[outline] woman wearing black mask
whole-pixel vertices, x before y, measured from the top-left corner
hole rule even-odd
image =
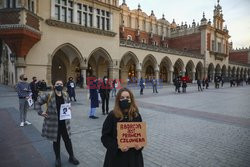
[[[102,135],[101,140],[104,146],[107,150],[104,163],[104,167],[142,167],[144,166],[143,161],[142,151],[143,147],[137,146],[134,148],[130,148],[126,147],[124,148],[120,148],[118,147],[117,138],[117,123],[120,122],[142,122],[142,119],[139,113],[138,107],[137,107],[135,103],[134,96],[130,90],[126,88],[121,88],[117,94],[115,102],[115,106],[113,110],[109,114],[106,119],[103,125],[102,131]]]
[[[47,138],[48,140],[52,140],[53,142],[53,148],[55,153],[56,159],[55,167],[60,167],[61,165],[60,150],[60,143],[61,135],[63,139],[66,147],[66,149],[69,154],[69,162],[75,165],[79,165],[79,161],[74,157],[72,145],[70,137],[71,136],[70,127],[70,120],[60,120],[60,110],[61,104],[68,103],[69,103],[69,98],[67,93],[63,91],[63,83],[61,80],[57,80],[59,81],[56,81],[54,87],[54,91],[48,94],[44,94],[39,96],[36,103],[36,109],[38,110],[38,114],[43,116],[45,117],[43,125],[42,134],[42,136]],[[47,111],[42,111],[41,107],[43,104],[47,104]]]

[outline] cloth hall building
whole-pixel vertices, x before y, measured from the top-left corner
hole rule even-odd
[[[226,78],[233,77],[247,78],[250,74],[250,48],[246,48],[233,50],[232,45],[229,41],[230,35],[224,23],[222,8],[218,2],[214,8],[212,20],[206,18],[205,13],[201,14],[201,20],[197,22],[193,21],[189,26],[187,23],[176,24],[174,20],[170,23],[163,15],[162,18],[156,18],[153,11],[148,15],[144,13],[139,4],[137,9],[131,11],[124,0],[120,6],[119,0],[0,0],[0,83],[11,85],[17,84],[19,74],[25,73],[30,80],[35,75],[39,80],[43,79],[49,83],[59,78],[65,81],[71,76],[76,79],[80,74],[85,78],[94,75],[101,79],[104,75],[114,79],[120,79],[126,82],[128,78],[149,78],[153,76],[167,83],[171,83],[176,76],[183,75],[189,76],[193,81],[207,77],[213,80],[214,76],[219,75]]]

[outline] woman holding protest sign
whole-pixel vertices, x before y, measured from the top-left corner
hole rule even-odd
[[[75,165],[79,165],[79,161],[75,158],[73,153],[73,149],[70,137],[71,134],[70,129],[70,118],[66,118],[64,114],[66,114],[70,110],[69,97],[67,93],[63,91],[63,83],[61,80],[57,80],[54,85],[54,91],[51,92],[46,94],[41,94],[37,99],[35,108],[38,110],[38,114],[44,117],[45,117],[44,120],[42,132],[42,136],[47,138],[49,140],[53,141],[53,148],[55,153],[56,159],[55,167],[61,167],[60,148],[60,140],[62,135],[62,139],[63,138],[67,152],[69,153],[69,162]],[[41,106],[43,105],[46,104],[47,106],[47,110],[43,112]],[[69,106],[66,108],[61,106]],[[62,120],[63,116],[65,119]]]
[[[144,167],[142,152],[143,147],[139,144],[135,144],[133,147],[123,146],[119,145],[118,139],[117,123],[131,123],[135,122],[139,123],[143,121],[139,113],[138,107],[136,106],[134,96],[130,90],[126,88],[121,88],[117,94],[113,111],[110,112],[105,121],[103,125],[102,131],[102,135],[101,140],[104,146],[107,150],[104,163],[104,167]]]

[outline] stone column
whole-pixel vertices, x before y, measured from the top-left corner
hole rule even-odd
[[[87,82],[86,84],[87,78],[87,72],[86,74],[87,67],[83,67],[79,68],[81,69],[81,74],[83,77],[83,86],[82,84],[83,88],[87,88]]]
[[[184,77],[186,73],[186,72],[185,68],[182,72],[182,76]]]
[[[172,84],[173,84],[173,70],[170,70],[169,73],[169,77],[168,80],[169,78],[169,83]]]
[[[15,66],[16,64],[16,82],[18,82],[20,75],[25,74],[25,70],[26,66],[25,59],[22,57],[17,57],[17,60]]]
[[[141,73],[142,69],[141,68],[141,64],[139,63],[138,62],[136,66],[137,76],[137,83],[139,84],[142,74]]]
[[[113,67],[109,67],[109,79],[118,79],[119,77],[119,68]]]
[[[141,77],[141,69],[136,69],[137,75],[137,81],[140,81]]]
[[[214,70],[212,73],[211,79],[210,77],[212,84],[214,82],[215,72]]]
[[[195,83],[195,76],[196,72],[194,70],[192,73],[192,83]]]

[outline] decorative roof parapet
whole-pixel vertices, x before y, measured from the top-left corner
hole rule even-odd
[[[33,32],[41,35],[42,33],[42,32],[35,29],[34,28],[24,24],[4,24],[0,25],[0,30],[13,29],[20,29],[20,28],[29,30]]]
[[[241,66],[250,67],[250,64],[246,64],[238,62],[232,61],[230,59],[229,64],[229,65],[232,64],[233,65],[237,65]]]
[[[116,36],[117,33],[111,31],[107,31],[95,28],[87,27],[80,25],[69,23],[67,23],[55,20],[49,19],[47,19],[46,22],[48,25],[62,28],[85,32],[92,33],[100,35],[108,36],[112,37]]]
[[[128,40],[120,39],[120,46],[124,47],[128,47],[138,49],[140,49],[152,51],[164,53],[173,54],[181,56],[190,57],[200,59],[204,59],[204,56],[200,54],[196,54],[188,52],[181,51],[173,49],[157,46],[145,44],[143,43],[138,43]]]
[[[246,51],[250,51],[250,45],[249,48],[245,47],[244,49],[244,47],[240,48],[238,48],[230,50],[230,54],[232,52],[239,52]]]

